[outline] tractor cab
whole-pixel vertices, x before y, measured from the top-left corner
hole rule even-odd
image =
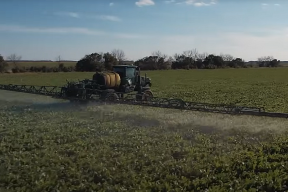
[[[135,66],[125,65],[115,65],[117,66],[113,66],[113,71],[119,74],[119,75],[121,79],[121,84],[124,85],[126,84],[131,85],[136,85],[139,74],[139,67]]]
[[[119,74],[121,79],[121,85],[125,85],[146,87],[148,86],[151,87],[151,79],[145,75],[146,76],[141,77],[140,74],[140,69],[138,66],[124,65],[117,65],[113,66],[113,71]],[[139,82],[139,86],[138,84]]]

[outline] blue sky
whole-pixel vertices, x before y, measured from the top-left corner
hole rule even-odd
[[[0,54],[5,57],[13,53],[21,55],[23,59],[44,59],[55,60],[57,55],[61,55],[62,59],[69,60],[79,60],[86,54],[97,52],[109,52],[114,49],[121,49],[125,52],[127,59],[136,60],[149,55],[154,51],[159,51],[170,56],[187,50],[196,49],[201,53],[222,54],[230,54],[236,57],[240,57],[247,61],[252,60],[257,60],[258,57],[270,55],[281,60],[288,60],[288,0],[282,0],[1,0],[0,33]]]

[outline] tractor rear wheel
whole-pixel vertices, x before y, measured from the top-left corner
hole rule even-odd
[[[142,99],[144,101],[149,101],[153,98],[153,94],[151,90],[146,90],[143,92]]]

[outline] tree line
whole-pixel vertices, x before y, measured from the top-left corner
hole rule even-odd
[[[7,61],[0,54],[0,71],[2,72],[10,68],[14,73],[21,72],[67,72],[78,71],[76,72],[111,70],[114,65],[129,64],[133,64],[140,67],[143,70],[157,70],[180,69],[208,69],[231,68],[263,67],[280,67],[280,60],[275,59],[273,56],[269,56],[259,57],[254,64],[245,61],[241,58],[233,56],[229,54],[222,54],[218,55],[205,53],[200,53],[195,49],[184,51],[180,54],[176,53],[173,57],[162,53],[159,51],[152,52],[151,55],[142,58],[135,61],[127,61],[124,51],[120,49],[115,49],[110,52],[102,53],[97,53],[97,52],[86,55],[77,62],[75,66],[65,66],[61,61],[61,57],[57,56],[58,67],[41,66],[23,67],[16,64],[20,62],[21,56],[14,54],[7,57]],[[14,66],[9,66],[7,62],[8,61]]]

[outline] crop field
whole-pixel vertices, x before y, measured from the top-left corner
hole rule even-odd
[[[5,91],[0,92],[0,191],[113,191],[288,191],[288,163],[287,120],[257,117],[227,115],[133,106],[115,105],[77,105],[45,97]],[[251,69],[148,71],[147,75],[152,78],[152,89],[157,96],[174,97],[203,102],[227,103],[236,101],[241,104],[252,105],[260,105],[272,111],[287,111],[287,69]],[[64,85],[66,79],[73,80],[91,77],[93,73],[51,73],[49,74],[5,74],[0,76],[0,84]]]
[[[214,103],[223,103],[227,104],[232,103],[238,105],[242,105],[260,107],[265,107],[266,111],[288,112],[288,68],[260,68],[238,69],[201,70],[178,70],[156,71],[146,71],[147,75],[152,78],[152,90],[155,94],[155,96],[164,97],[183,98],[184,100],[191,101]],[[10,74],[0,75],[0,84],[8,84],[6,83],[19,84],[48,85],[54,85],[61,86],[66,83],[66,79],[70,80],[74,80],[86,78],[92,78],[93,73],[82,73],[73,72],[69,73],[59,73],[47,74],[43,73],[17,74]]]

